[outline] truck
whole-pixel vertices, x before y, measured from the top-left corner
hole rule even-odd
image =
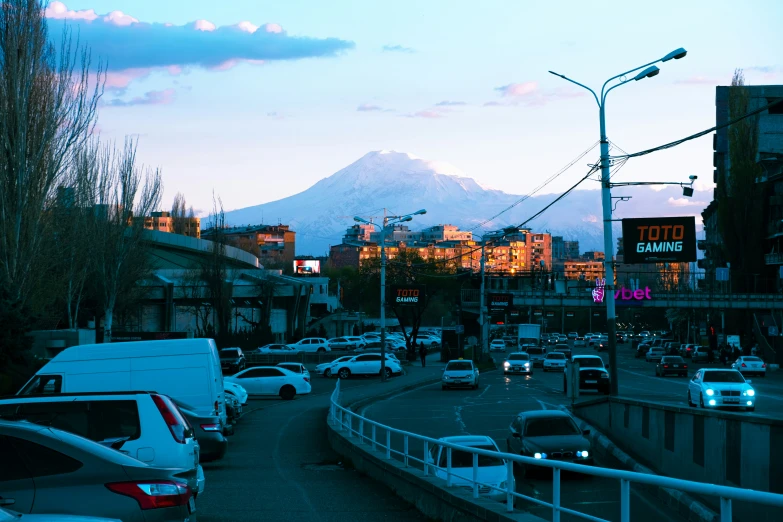
[[[540,346],[541,336],[541,325],[537,324],[520,324],[518,327],[518,345],[520,349],[524,351],[530,347],[536,347]]]

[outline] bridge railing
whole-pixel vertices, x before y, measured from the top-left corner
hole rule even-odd
[[[329,420],[335,428],[361,443],[368,443],[372,450],[383,450],[386,460],[401,460],[406,468],[414,466],[422,470],[425,476],[432,474],[444,476],[447,488],[454,487],[454,480],[467,481],[474,500],[483,495],[505,496],[506,511],[513,512],[515,499],[520,499],[552,509],[552,522],[559,522],[563,512],[583,519],[599,522],[609,521],[565,507],[561,504],[561,473],[564,471],[617,480],[620,486],[620,522],[630,522],[631,483],[635,483],[676,490],[696,495],[720,497],[720,522],[732,522],[732,501],[739,501],[783,508],[783,495],[746,489],[690,481],[662,476],[590,466],[491,451],[455,444],[394,428],[365,417],[340,404],[340,379],[331,396]],[[552,469],[552,503],[516,492],[514,470],[515,465],[530,466]],[[479,483],[479,456],[501,459],[505,467],[505,480],[495,484]],[[469,477],[456,473],[452,464],[452,453],[456,451],[472,454],[472,472]],[[429,458],[430,449],[439,446],[446,450],[446,466],[438,466]],[[403,450],[392,448],[392,433],[403,438]],[[411,447],[419,446],[424,451],[422,460],[412,454]]]

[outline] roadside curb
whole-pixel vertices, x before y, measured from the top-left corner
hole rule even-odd
[[[352,401],[347,403],[343,407],[356,411],[374,402],[382,401],[396,395],[422,387],[428,386],[440,382],[441,377],[434,377],[432,378],[424,379],[415,383],[410,383],[402,387],[396,388],[392,390],[387,390],[380,394],[357,398]],[[342,399],[342,393],[341,395],[338,399]]]
[[[653,494],[656,498],[677,511],[680,515],[693,522],[717,522],[721,519],[718,514],[686,493],[672,489],[654,486],[638,486],[644,487]],[[590,430],[589,438],[593,444],[593,448],[600,448],[604,456],[612,459],[617,466],[628,471],[653,475],[659,475],[652,470],[640,464],[632,457],[615,445],[608,437],[580,418],[572,415],[582,430]],[[571,413],[567,406],[561,406],[560,409]]]

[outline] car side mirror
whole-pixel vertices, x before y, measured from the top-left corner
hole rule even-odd
[[[521,438],[521,434],[518,432],[514,431],[513,433],[512,431],[512,437],[517,438]]]
[[[590,434],[590,430],[588,428],[587,430],[583,430],[582,433],[582,434],[586,436]]]

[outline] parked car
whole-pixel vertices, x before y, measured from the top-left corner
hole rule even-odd
[[[588,431],[581,430],[569,413],[561,410],[534,410],[520,413],[514,417],[509,428],[510,433],[507,439],[507,452],[543,460],[547,459],[570,462],[581,464],[593,464],[593,453]],[[530,470],[523,466],[522,475],[530,474]]]
[[[311,392],[310,378],[279,367],[268,366],[249,368],[230,377],[226,377],[227,380],[241,384],[251,396],[278,396],[285,400],[292,400],[298,395],[305,395]]]
[[[221,370],[224,372],[228,372],[232,374],[243,370],[246,366],[246,360],[243,351],[237,347],[221,349],[219,353],[221,366]]]
[[[338,337],[327,340],[328,344],[331,350],[353,350],[357,348],[363,347],[366,343],[361,337]]]
[[[575,355],[570,362],[579,362],[579,390],[592,390],[609,395],[610,387],[609,373],[606,369],[603,361],[599,356],[583,355]],[[566,376],[564,374],[564,393],[568,393],[567,382]]]
[[[443,371],[441,382],[442,390],[444,390],[455,387],[468,387],[476,390],[480,385],[480,375],[478,369],[471,360],[461,360],[453,360],[449,361]]]
[[[423,343],[425,347],[432,347],[440,345],[440,339],[439,337],[423,335],[417,335],[416,341],[417,347],[419,343]]]
[[[278,367],[287,369],[295,373],[300,374],[310,380],[310,373],[308,369],[304,365],[300,363],[286,362],[282,362],[275,365]]]
[[[697,405],[703,408],[712,407],[723,407],[740,408],[754,412],[757,400],[756,391],[750,386],[751,381],[745,379],[739,371],[734,369],[703,369],[697,371],[689,383],[687,397],[689,407]]]
[[[688,373],[688,368],[687,364],[683,358],[679,356],[663,356],[656,366],[656,376],[663,377],[669,374],[675,374],[675,375],[687,377]]]
[[[543,362],[546,356],[548,349],[547,347],[528,347],[527,352],[530,357],[531,363],[534,367],[538,366],[541,367],[543,366]]]
[[[177,521],[187,520],[197,511],[193,492],[186,482],[174,475],[180,470],[153,467],[120,452],[69,432],[32,423],[0,420],[0,460],[3,464],[3,471],[10,474],[11,480],[0,481],[0,498],[13,502],[13,510],[23,514],[44,515],[67,512],[71,514],[119,519],[124,522]]]
[[[194,436],[194,431],[169,397],[152,392],[103,392],[34,396],[18,396],[0,400],[0,419],[22,420],[67,431],[117,450],[151,466],[176,469],[175,477],[187,483],[194,492],[200,493],[204,486],[198,483],[199,467],[199,445]]]
[[[153,390],[189,405],[190,409],[204,415],[218,414],[225,426],[227,419],[225,401],[224,382],[217,348],[213,339],[177,339],[73,346],[61,352],[45,365],[23,387],[17,395],[117,391]]]
[[[708,347],[698,346],[694,346],[691,354],[691,358],[693,362],[708,361],[709,358]]]
[[[543,362],[543,372],[552,371],[564,371],[566,366],[567,359],[565,353],[561,352],[551,352],[546,354],[546,356]]]
[[[490,352],[495,351],[501,352],[505,352],[507,348],[505,341],[502,339],[493,339],[490,344],[489,349]]]
[[[346,361],[352,359],[355,355],[349,355],[347,356],[343,356],[326,363],[322,363],[316,366],[315,369],[316,374],[321,375],[328,378],[332,376],[331,367],[335,364]]]
[[[381,375],[381,363],[382,359],[380,354],[370,353],[360,354],[345,361],[341,361],[334,364],[330,367],[330,374],[338,376],[342,379],[347,379],[352,376],[367,375]],[[399,375],[403,372],[398,360],[397,361],[387,357],[385,364],[385,369],[386,377],[390,377],[394,375]]]
[[[479,455],[477,461],[477,480],[480,484],[479,489],[479,495],[495,500],[505,500],[506,496],[507,482],[506,462],[498,457]],[[451,480],[453,485],[472,491],[473,469],[473,454],[467,451],[451,449]],[[500,452],[494,440],[488,436],[476,435],[441,437],[439,441],[482,450]],[[447,480],[447,449],[440,445],[433,445],[427,458],[428,465],[434,470],[434,475],[443,480]]]
[[[218,460],[224,457],[227,447],[227,440],[223,433],[223,428],[220,422],[220,418],[216,415],[206,416],[198,414],[190,410],[185,406],[174,401],[192,429],[196,440],[199,446],[199,462],[205,462]]]
[[[754,356],[741,356],[732,364],[732,368],[738,370],[743,375],[757,375],[764,378],[766,374],[766,365],[764,361],[758,357]]]
[[[289,347],[300,352],[313,353],[321,353],[331,351],[328,342],[325,338],[304,338],[297,342],[289,345]]]
[[[239,384],[234,382],[224,380],[224,391],[227,397],[233,396],[241,406],[247,404],[248,395],[247,391]]]
[[[519,373],[528,374],[532,374],[533,366],[528,353],[526,352],[509,353],[507,360],[503,364],[504,374]]]
[[[81,516],[68,515],[64,514],[27,515],[5,509],[0,506],[0,522],[122,522],[121,520],[112,518]]]
[[[254,353],[261,355],[294,355],[299,352],[291,347],[287,345],[283,344],[269,344],[264,346],[257,349]]]

